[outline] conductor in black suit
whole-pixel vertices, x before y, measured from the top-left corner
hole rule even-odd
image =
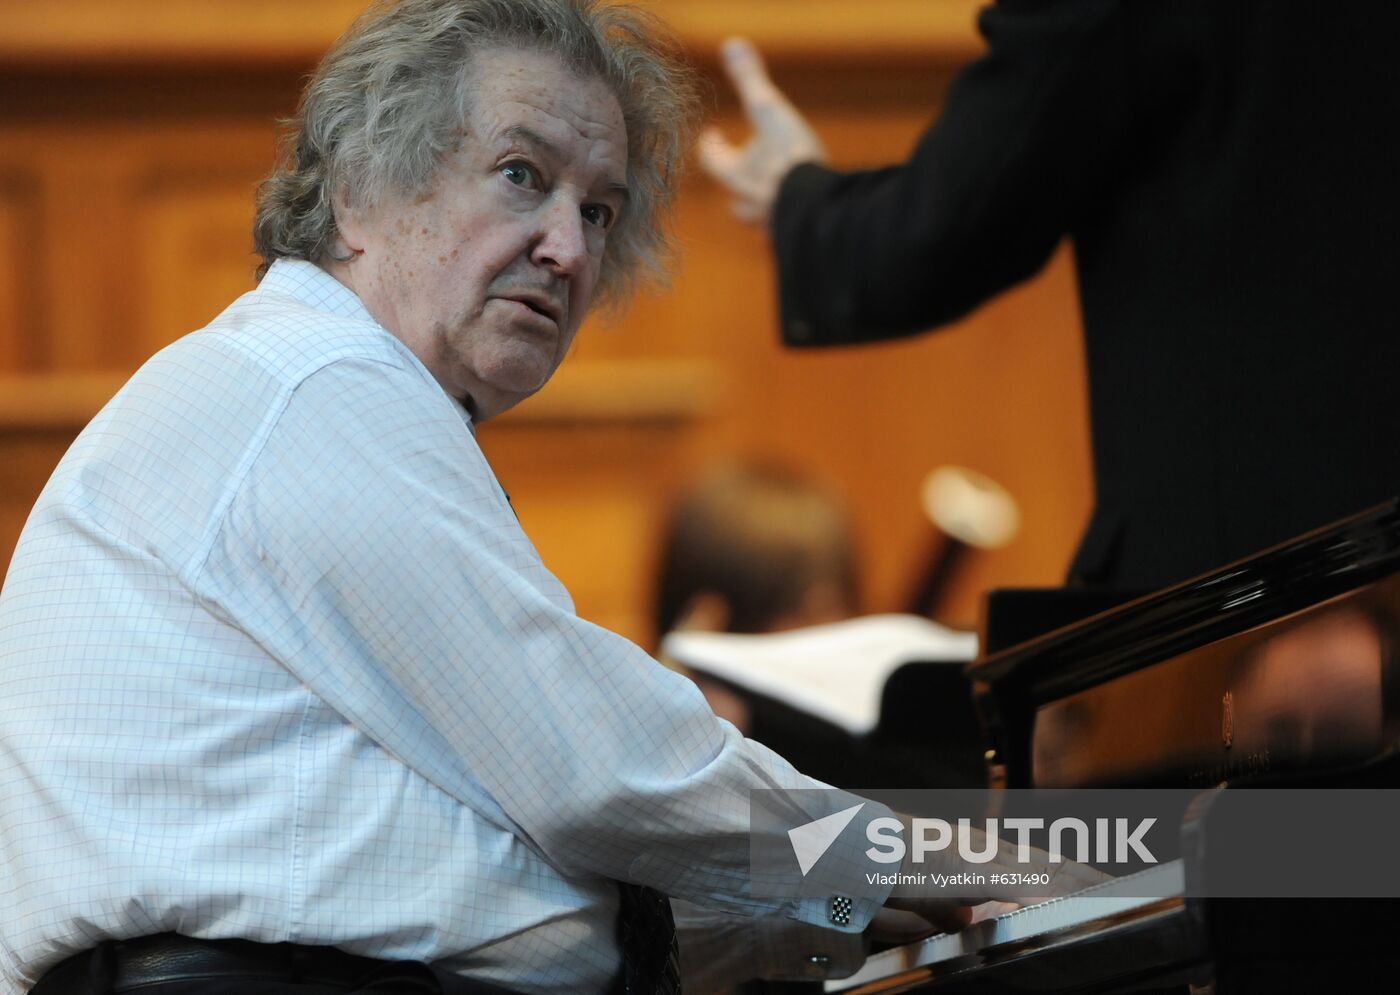
[[[829,170],[819,140],[771,82],[751,46],[730,41],[723,56],[756,131],[742,148],[711,134],[702,148],[703,163],[735,193],[737,214],[769,225],[778,267],[784,340],[795,347],[868,342],[914,333],[953,321],[1041,268],[1064,235],[1074,244],[1086,344],[1096,493],[1095,511],[1071,568],[1071,579],[1098,586],[1145,590],[1176,582],[1400,493],[1400,326],[1396,275],[1400,270],[1400,58],[1400,6],[1369,0],[1001,0],[979,16],[989,51],[957,76],[941,113],[904,165],[853,174]]]

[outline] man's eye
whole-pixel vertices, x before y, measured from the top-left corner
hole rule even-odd
[[[508,181],[517,186],[528,189],[539,189],[539,184],[537,174],[530,166],[521,162],[512,162],[501,166],[501,173]]]
[[[611,228],[614,218],[614,211],[606,205],[584,205],[581,211],[583,218],[588,224],[606,229]]]

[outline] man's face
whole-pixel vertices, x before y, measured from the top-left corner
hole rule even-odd
[[[504,47],[477,53],[471,69],[473,101],[459,146],[447,153],[439,170],[419,195],[387,197],[372,209],[338,213],[342,239],[354,258],[327,268],[356,291],[374,318],[407,344],[451,395],[463,400],[478,421],[499,414],[542,387],[562,361],[588,308],[599,274],[605,241],[626,202],[627,137],[618,101],[601,81],[576,76],[551,55]]]

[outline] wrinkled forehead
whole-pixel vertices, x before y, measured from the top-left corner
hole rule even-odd
[[[627,134],[620,100],[601,76],[571,67],[560,56],[547,50],[515,46],[485,47],[474,54],[467,71],[467,129],[479,140],[495,141],[507,135],[530,136],[544,141],[559,151],[616,159],[625,174],[627,155]]]

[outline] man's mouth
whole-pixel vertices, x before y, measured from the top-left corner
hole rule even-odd
[[[562,314],[562,308],[549,297],[541,294],[524,293],[520,294],[501,295],[503,299],[522,305],[531,311],[549,319],[557,325],[560,321]]]

